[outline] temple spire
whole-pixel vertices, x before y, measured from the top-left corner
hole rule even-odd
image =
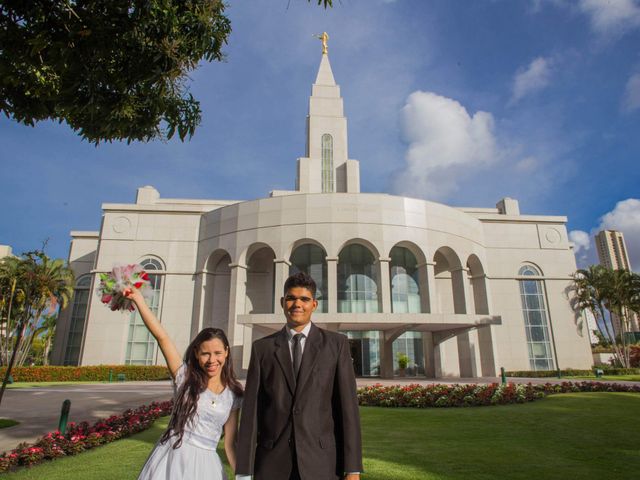
[[[359,161],[348,158],[347,124],[343,109],[343,100],[340,94],[340,87],[336,84],[329,61],[326,43],[328,36],[325,31],[319,38],[323,41],[323,53],[315,82],[312,86],[312,92],[309,102],[309,113],[307,117],[307,136],[305,157],[299,158],[296,185],[296,191],[308,193],[356,193],[360,191],[359,174]]]

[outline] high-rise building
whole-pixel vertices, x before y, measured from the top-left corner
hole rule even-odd
[[[595,240],[600,264],[604,266],[615,270],[622,269],[630,270],[631,269],[623,234],[621,232],[613,230],[602,230],[595,236]]]

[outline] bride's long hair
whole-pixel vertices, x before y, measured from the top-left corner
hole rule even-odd
[[[218,339],[223,343],[225,349],[228,353],[221,374],[221,382],[224,387],[228,388],[237,396],[241,397],[243,393],[243,388],[236,378],[233,367],[231,354],[228,340],[223,330],[215,328],[205,328],[197,335],[187,348],[184,358],[184,364],[186,368],[184,382],[179,388],[175,399],[171,418],[167,429],[159,441],[163,444],[171,438],[176,437],[173,447],[175,449],[180,447],[186,426],[196,413],[199,396],[208,386],[208,377],[206,373],[200,366],[198,359],[198,355],[201,344],[209,340]]]

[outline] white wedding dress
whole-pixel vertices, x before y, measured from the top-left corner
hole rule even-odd
[[[214,480],[227,480],[220,458],[215,450],[223,431],[223,427],[227,420],[231,411],[240,408],[241,400],[228,387],[221,393],[216,395],[208,389],[200,394],[196,412],[191,422],[186,425],[181,446],[175,449],[171,446],[176,442],[176,437],[172,437],[163,444],[158,442],[146,462],[137,480],[197,480],[201,479]],[[185,380],[186,366],[182,365],[177,372],[174,384],[174,395]]]

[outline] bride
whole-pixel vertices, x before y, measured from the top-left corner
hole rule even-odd
[[[216,448],[220,438],[224,433],[224,448],[229,463],[234,471],[236,461],[235,448],[239,411],[243,391],[234,374],[227,337],[221,329],[205,328],[194,339],[188,347],[182,360],[174,344],[163,327],[148,307],[141,293],[136,288],[124,290],[124,296],[132,300],[139,312],[144,323],[158,343],[174,381],[174,407],[168,427],[151,453],[139,475],[138,480],[189,479],[227,480]]]

